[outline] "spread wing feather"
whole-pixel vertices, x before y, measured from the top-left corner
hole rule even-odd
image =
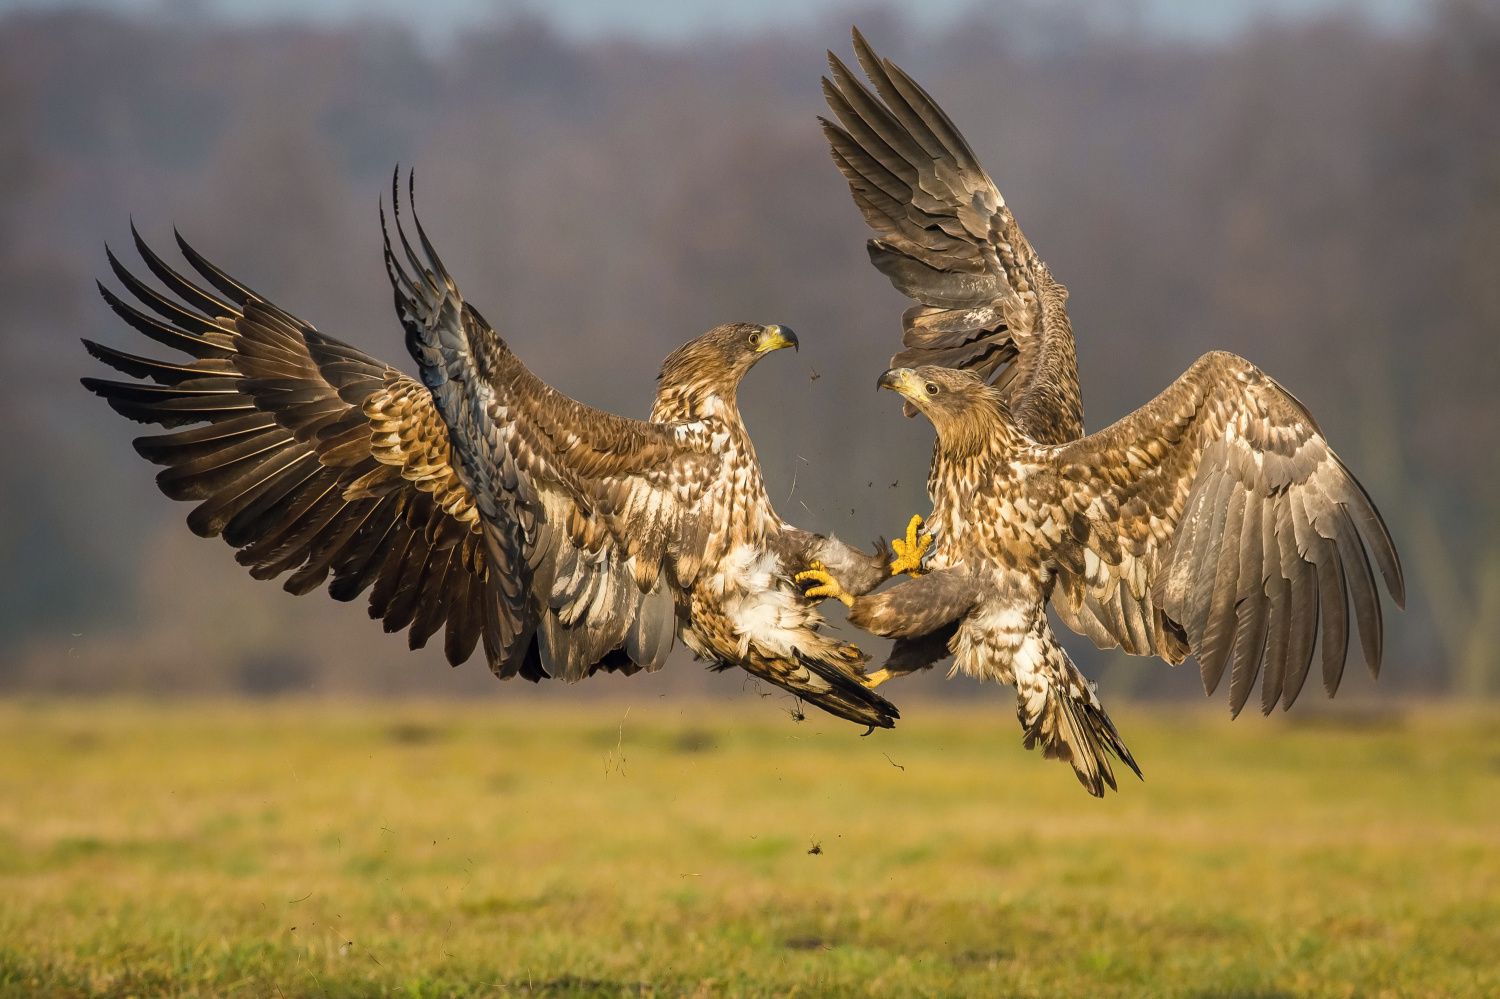
[[[971,370],[987,381],[1004,365],[996,384],[1005,393],[1017,424],[1035,440],[1055,444],[1078,438],[1084,432],[1073,339],[1065,308],[1066,292],[1033,251],[995,185],[956,126],[929,94],[890,60],[880,58],[856,29],[853,40],[858,60],[875,89],[873,93],[830,51],[831,79],[823,79],[824,94],[837,122],[821,118],[835,163],[848,180],[852,196],[871,227],[881,234],[867,243],[871,261],[904,294],[920,303],[903,314],[904,350],[892,356],[892,367],[928,364]]]
[[[730,540],[699,502],[716,479],[720,461],[705,430],[696,424],[660,424],[631,420],[588,407],[555,391],[527,369],[480,314],[465,302],[421,226],[415,218],[416,247],[407,236],[396,205],[394,243],[387,226],[385,258],[408,345],[456,452],[453,468],[480,511],[492,559],[507,569],[500,577],[525,583],[501,596],[508,632],[527,639],[538,626],[541,658],[569,678],[585,674],[600,657],[623,645],[654,654],[643,666],[659,667],[669,646],[675,607],[664,585],[690,586],[701,567],[725,554]],[[544,622],[530,598],[533,588],[543,594]]]
[[[1237,714],[1262,676],[1262,711],[1296,700],[1318,644],[1324,685],[1331,697],[1339,684],[1347,652],[1351,605],[1367,667],[1377,674],[1382,656],[1382,620],[1375,571],[1398,606],[1405,605],[1402,570],[1388,530],[1366,492],[1326,442],[1306,407],[1251,364],[1229,353],[1207,354],[1152,402],[1101,433],[1046,450],[1059,483],[1058,507],[1048,512],[1067,528],[1059,545],[1059,575],[1053,603],[1066,623],[1103,646],[1180,661],[1189,651],[1198,658],[1205,687],[1211,694],[1229,668],[1231,708]]]
[[[284,576],[287,590],[302,594],[323,585],[339,600],[370,592],[370,613],[417,648],[443,630],[445,655],[456,665],[483,643],[485,657],[497,675],[577,679],[599,670],[659,669],[674,645],[683,590],[736,543],[724,504],[736,502],[732,488],[714,488],[734,451],[704,423],[642,423],[593,410],[557,393],[521,365],[498,335],[461,296],[419,224],[415,248],[396,217],[396,246],[386,234],[386,263],[411,352],[421,367],[420,383],[286,313],[214,266],[178,237],[181,252],[208,288],[184,278],[135,237],[143,260],[168,293],[150,287],[109,256],[118,281],[139,306],[100,286],[109,307],[146,337],[189,355],[186,364],[145,357],[89,342],[92,355],[134,380],[84,379],[121,414],[170,431],[136,441],[139,453],[165,467],[158,480],[167,495],[197,502],[188,522],[199,535],[223,537],[257,578]],[[887,725],[896,711],[860,686],[856,698],[794,664],[791,673],[768,677],[844,716]]]
[[[147,286],[109,253],[110,266],[123,287],[149,314],[100,285],[106,303],[137,331],[194,359],[185,364],[148,358],[85,340],[92,356],[136,381],[86,378],[83,384],[128,418],[174,431],[137,438],[136,451],[163,468],[158,485],[171,498],[197,502],[188,523],[199,536],[223,536],[255,578],[286,576],[285,589],[304,594],[326,583],[332,596],[345,602],[372,588],[370,611],[390,631],[407,630],[414,649],[443,629],[446,657],[455,665],[471,656],[486,623],[475,607],[491,570],[474,505],[452,471],[445,431],[426,390],[408,377],[282,311],[218,270],[177,236],[185,259],[219,294],[205,291],[164,262],[132,228],[135,246],[149,269],[180,302]]]

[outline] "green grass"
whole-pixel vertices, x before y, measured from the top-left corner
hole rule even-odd
[[[797,725],[768,704],[736,710],[657,703],[657,707],[519,705],[0,703],[0,996],[870,995],[875,996],[1500,996],[1500,713],[1412,710],[1360,724],[1225,719],[1201,712],[1121,710],[1116,719],[1148,776],[1100,802],[1086,796],[1065,766],[1022,751],[1010,711],[909,704],[900,729],[861,740],[853,728],[812,717]]]

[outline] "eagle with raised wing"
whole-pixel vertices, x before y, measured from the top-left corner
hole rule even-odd
[[[1048,444],[1075,440],[1085,432],[1074,341],[1063,302],[1067,295],[1032,249],[1000,193],[957,127],[920,86],[892,62],[879,57],[856,27],[852,36],[857,59],[875,88],[873,93],[831,50],[828,55],[832,78],[822,78],[823,93],[837,121],[820,118],[835,163],[848,181],[854,202],[878,235],[867,242],[870,259],[896,289],[919,303],[902,314],[904,348],[890,359],[890,368],[930,364],[971,371],[1003,393],[1019,426],[1033,439]],[[923,518],[916,516],[895,546],[894,574],[919,568],[932,540],[918,532]],[[1053,308],[1044,315],[1041,296],[1045,289],[1056,289]],[[904,413],[913,417],[918,410],[907,402]]]
[[[1384,629],[1373,562],[1397,607],[1405,605],[1402,571],[1390,534],[1368,495],[1330,447],[1308,409],[1251,363],[1226,352],[1206,354],[1155,400],[1100,433],[1066,441],[1040,439],[1025,414],[1028,400],[1002,381],[987,385],[981,365],[922,364],[893,367],[878,380],[931,420],[938,434],[927,488],[934,507],[923,528],[937,543],[914,578],[873,597],[848,594],[827,572],[803,572],[810,593],[838,598],[850,607],[849,622],[897,641],[888,664],[870,677],[877,682],[955,656],[954,670],[1014,685],[1026,746],[1071,763],[1083,786],[1097,797],[1116,785],[1109,754],[1141,773],[1095,693],[1054,636],[1046,616],[1049,601],[1064,622],[1102,647],[1179,662],[1192,653],[1210,695],[1228,670],[1231,711],[1237,716],[1260,678],[1262,712],[1296,700],[1316,656],[1329,697],[1339,686],[1348,650],[1350,606],[1368,669],[1378,676]],[[918,86],[887,61],[879,64],[912,129],[932,138],[952,125]],[[1064,291],[1039,264],[1017,269],[1029,287],[1043,345],[1066,324]]]
[[[171,294],[157,292],[108,255],[114,274],[145,311],[99,285],[108,305],[140,334],[192,357],[187,363],[156,360],[85,341],[91,355],[138,381],[83,380],[123,416],[172,431],[135,440],[140,455],[165,467],[157,483],[170,498],[198,502],[187,521],[196,535],[224,537],[256,579],[290,573],[283,588],[301,595],[328,583],[329,595],[348,602],[370,588],[369,612],[391,633],[405,629],[414,650],[443,629],[446,658],[457,666],[482,642],[489,668],[499,677],[581,679],[598,671],[659,670],[677,638],[718,669],[738,666],[842,718],[888,728],[899,713],[862,680],[863,653],[820,632],[821,618],[792,578],[812,563],[830,566],[850,590],[866,593],[886,577],[886,553],[868,554],[783,522],[772,509],[735,396],[740,379],[765,355],[798,342],[789,328],[738,323],[717,327],[673,352],[663,364],[650,420],[638,422],[593,409],[560,394],[531,373],[460,293],[417,222],[418,254],[402,229],[397,203],[398,248],[386,231],[385,262],[420,381],[314,329],[216,268],[177,236],[181,252],[212,291],[198,286],[167,264],[132,230],[144,263]]]

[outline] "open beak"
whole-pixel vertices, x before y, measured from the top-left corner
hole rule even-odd
[[[756,349],[756,353],[762,354],[789,346],[795,350],[799,348],[799,341],[794,331],[787,327],[773,324],[764,327],[761,339]]]

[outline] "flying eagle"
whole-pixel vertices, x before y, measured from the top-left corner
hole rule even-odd
[[[931,420],[938,435],[927,488],[934,507],[923,528],[937,543],[923,565],[908,566],[915,578],[873,597],[845,594],[831,576],[815,569],[801,574],[814,594],[842,599],[853,625],[899,641],[877,682],[955,656],[955,671],[1015,685],[1026,746],[1070,762],[1084,787],[1097,796],[1116,784],[1107,753],[1140,771],[1094,692],[1051,631],[1046,611],[1049,601],[1064,622],[1102,647],[1179,662],[1193,653],[1210,695],[1229,668],[1231,712],[1239,714],[1260,675],[1262,711],[1292,705],[1318,652],[1328,695],[1338,688],[1347,653],[1350,603],[1368,668],[1378,675],[1384,629],[1371,558],[1397,606],[1405,605],[1403,575],[1390,535],[1368,495],[1332,450],[1306,407],[1248,361],[1224,352],[1208,353],[1156,399],[1104,431],[1075,439],[1039,435],[1028,397],[1004,379],[990,386],[979,337],[929,351],[929,362],[894,366],[878,380]],[[994,290],[1014,289],[1045,359],[1072,349],[1063,289],[1029,250],[961,135],[921,87],[855,37],[862,62],[885,102],[882,107],[836,62],[835,112],[854,107],[862,159],[836,147],[858,199],[864,183],[887,192],[900,160],[918,161],[912,145],[933,154],[934,170],[911,184],[901,217],[867,197],[867,218],[893,220],[909,258],[876,257],[887,273],[947,282],[943,306],[982,314]],[[941,268],[944,258],[922,245],[923,233],[978,247],[976,269]],[[934,184],[952,192],[967,183],[974,197],[954,218],[927,191]],[[918,225],[925,211],[935,228]]]
[[[330,596],[348,602],[370,587],[369,612],[390,632],[406,629],[414,650],[443,628],[446,658],[455,665],[468,659],[479,642],[496,676],[577,680],[599,671],[657,670],[678,638],[717,668],[737,666],[843,718],[889,728],[899,713],[861,679],[862,652],[820,633],[821,619],[792,576],[814,562],[830,566],[851,591],[866,592],[887,577],[885,552],[871,555],[787,524],[773,510],[735,397],[739,381],[761,358],[798,340],[787,328],[736,323],[711,330],[666,357],[649,421],[628,420],[567,399],[531,373],[460,293],[417,222],[419,256],[402,230],[397,201],[398,250],[385,230],[385,261],[419,381],[311,327],[219,270],[177,236],[182,255],[214,291],[197,286],[168,265],[131,229],[141,258],[176,300],[139,281],[110,253],[110,267],[145,312],[99,285],[107,304],[137,332],[194,358],[189,364],[149,359],[85,340],[91,355],[139,381],[83,380],[123,416],[174,431],[135,440],[140,455],[167,468],[156,479],[169,498],[199,502],[187,520],[196,535],[224,537],[256,579],[291,573],[283,588],[301,595],[327,582]]]

